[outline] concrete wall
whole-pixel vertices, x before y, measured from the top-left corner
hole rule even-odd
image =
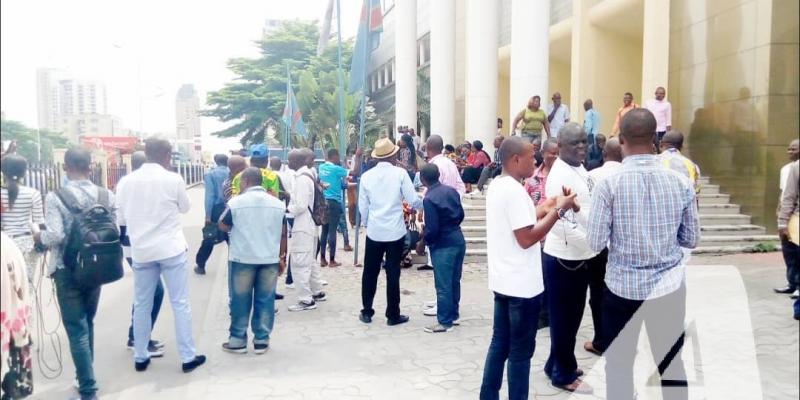
[[[688,135],[688,152],[704,171],[733,196],[733,201],[742,204],[744,212],[754,216],[754,222],[774,229],[776,224],[774,212],[778,196],[778,175],[780,167],[787,162],[785,148],[790,140],[798,137],[798,11],[798,2],[786,0],[754,0],[733,2],[718,0],[671,0],[669,85],[671,92],[668,96],[674,107],[674,126]]]

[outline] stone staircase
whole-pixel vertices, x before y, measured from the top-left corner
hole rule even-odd
[[[694,249],[693,254],[722,254],[744,252],[751,251],[758,243],[779,242],[777,235],[768,235],[764,227],[751,224],[751,216],[741,214],[740,205],[730,204],[730,195],[720,193],[718,185],[710,184],[709,178],[704,177],[700,179],[702,185],[699,197],[699,211],[701,226],[701,239],[698,247]],[[461,227],[467,242],[465,262],[486,263],[486,255],[485,197],[477,193],[466,197],[463,201],[465,212],[465,219]]]

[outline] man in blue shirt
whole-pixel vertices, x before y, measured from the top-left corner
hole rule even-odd
[[[203,240],[196,256],[196,266],[194,270],[198,275],[205,275],[205,267],[216,243],[229,240],[226,233],[218,231],[216,236],[212,237],[206,237],[205,232],[209,230],[213,230],[218,220],[225,208],[225,199],[223,191],[223,184],[228,177],[230,172],[227,166],[228,157],[223,154],[218,154],[214,156],[215,166],[206,173],[204,178],[205,194],[204,204],[205,208],[205,224],[203,230]]]
[[[466,246],[463,234],[459,226],[465,217],[459,193],[454,189],[439,182],[439,171],[437,166],[431,163],[424,166],[420,171],[420,178],[427,189],[423,202],[425,226],[424,231],[424,238],[431,252],[431,258],[434,270],[434,277],[437,296],[437,324],[425,328],[425,332],[434,333],[447,332],[453,329],[453,326],[459,318],[460,282]]]
[[[337,229],[343,210],[343,196],[342,196],[344,180],[352,172],[340,165],[340,156],[338,150],[334,149],[328,149],[326,162],[319,166],[319,178],[325,187],[324,196],[328,205],[328,221],[322,226],[319,244],[319,249],[321,258],[320,263],[320,267],[339,267],[341,264],[335,261]],[[326,247],[330,248],[330,261],[326,261]]]
[[[593,102],[591,99],[587,99],[584,103],[585,114],[584,121],[584,130],[588,136],[588,142],[591,146],[593,144],[596,137],[600,130],[600,115],[593,107]]]

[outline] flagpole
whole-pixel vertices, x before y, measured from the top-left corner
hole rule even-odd
[[[338,66],[337,68],[338,78],[339,127],[339,141],[340,139],[339,148],[340,154],[346,159],[345,129],[344,106],[344,95],[342,61],[342,46],[341,23],[341,11],[340,0],[336,0],[337,14],[337,38],[338,44],[337,48]]]
[[[288,123],[285,124],[286,128],[284,144],[284,157],[288,158],[288,151],[291,147],[291,136],[290,136],[292,120],[294,111],[292,108],[292,105],[290,97],[290,91],[291,79],[290,75],[289,66],[286,62],[287,82],[287,89],[286,93],[287,99],[287,103],[289,106],[289,114]]]
[[[362,83],[361,87],[362,93],[360,112],[360,119],[358,143],[357,148],[363,149],[365,130],[365,113],[366,93],[367,87],[366,85],[369,66],[369,56],[371,48],[371,20],[372,10],[370,0],[364,0],[364,9],[367,11],[366,40],[363,51],[363,56],[365,61],[365,65],[363,69]],[[356,211],[356,219],[354,257],[354,265],[358,264],[360,227],[360,213]],[[360,187],[360,179],[357,179],[356,208],[358,206]],[[359,158],[356,162],[362,162]]]

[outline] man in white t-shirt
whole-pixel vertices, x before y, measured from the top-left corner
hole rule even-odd
[[[570,392],[591,393],[591,388],[582,383],[574,352],[576,337],[585,306],[590,271],[604,268],[606,252],[599,253],[591,249],[587,241],[586,229],[591,202],[591,194],[594,183],[583,165],[587,151],[587,136],[580,124],[570,122],[562,129],[558,139],[559,155],[550,170],[545,188],[545,196],[549,198],[561,194],[565,187],[577,196],[577,201],[581,206],[580,211],[567,211],[565,217],[556,222],[554,228],[548,233],[543,250],[543,264],[550,320],[551,351],[545,366],[545,372],[554,386]]]
[[[568,209],[577,208],[574,195],[554,196],[537,209],[520,182],[531,176],[534,168],[533,145],[519,137],[509,137],[500,146],[499,156],[503,164],[503,174],[494,180],[486,201],[488,272],[489,287],[494,293],[494,320],[492,340],[488,350],[480,393],[480,398],[497,398],[502,384],[504,367],[508,360],[509,399],[527,398],[529,387],[530,362],[535,346],[536,327],[543,284],[539,243],[558,219]]]
[[[552,97],[552,103],[547,106],[546,112],[548,121],[550,128],[550,137],[557,138],[564,127],[570,120],[570,115],[568,107],[562,103],[560,92],[555,92]]]

